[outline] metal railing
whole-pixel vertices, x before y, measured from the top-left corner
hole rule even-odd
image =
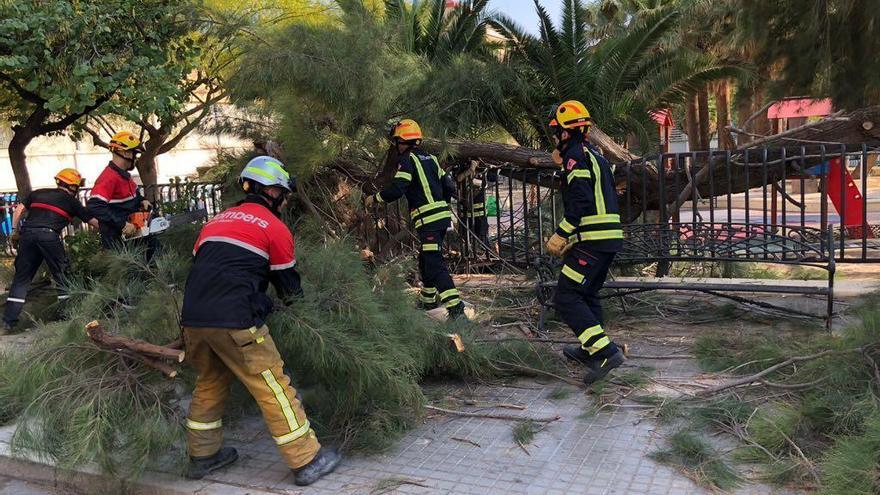
[[[659,154],[616,165],[615,177],[626,239],[621,261],[704,260],[748,260],[778,263],[805,263],[831,252],[828,239],[832,238],[835,260],[846,263],[880,262],[880,175],[874,180],[868,169],[878,158],[878,150],[867,145],[855,146],[807,145],[784,148]],[[477,176],[484,179],[479,187],[461,183],[461,199],[454,209],[457,219],[455,230],[448,236],[449,253],[463,271],[501,261],[525,268],[537,256],[544,255],[544,241],[561,221],[560,174],[557,170],[501,166],[479,168]],[[382,206],[376,217],[374,244],[383,252],[415,246],[405,202]],[[468,219],[467,210],[475,197],[498,203],[497,215],[487,217],[488,233],[480,233]]]
[[[170,215],[204,209],[209,219],[221,211],[222,207],[222,183],[211,183],[178,181],[170,183],[138,187],[141,194],[148,198],[152,198],[160,213]],[[0,192],[0,198],[3,202],[2,209],[4,214],[0,224],[0,255],[9,255],[13,254],[7,238],[11,231],[11,221],[13,212],[20,201],[16,192]],[[78,194],[78,198],[84,206],[91,192],[91,188],[82,188]],[[69,235],[84,227],[80,222],[75,222],[65,229],[64,235]]]

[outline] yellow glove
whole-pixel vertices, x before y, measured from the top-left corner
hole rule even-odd
[[[10,234],[9,239],[11,244],[14,249],[18,249],[19,242],[20,238],[20,234],[18,231],[14,231]]]
[[[141,201],[141,207],[142,211],[150,211],[152,207],[152,205],[150,201],[145,199]]]
[[[367,196],[364,200],[364,205],[366,209],[370,209],[376,202],[376,200],[375,195],[369,195],[371,196]]]
[[[135,235],[138,231],[137,227],[133,224],[129,222],[126,222],[125,226],[123,227],[122,232],[123,236],[127,237],[131,237]]]
[[[567,250],[568,242],[566,238],[554,233],[547,242],[545,246],[548,253],[554,256],[558,257],[562,257]]]

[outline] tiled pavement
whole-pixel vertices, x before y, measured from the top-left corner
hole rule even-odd
[[[400,493],[405,494],[559,494],[609,495],[614,494],[699,494],[710,493],[674,470],[650,460],[645,455],[661,447],[664,434],[654,421],[642,418],[634,409],[609,408],[594,415],[585,414],[594,399],[573,388],[571,395],[561,400],[548,399],[548,394],[557,387],[522,380],[511,386],[479,386],[469,392],[469,398],[477,397],[482,402],[526,405],[526,410],[495,409],[491,412],[535,417],[560,416],[537,434],[525,453],[513,440],[512,429],[515,422],[495,419],[451,416],[435,416],[407,435],[388,453],[370,457],[348,457],[336,472],[300,493],[306,494],[331,493],[356,494]],[[240,450],[241,461],[213,479],[217,482],[251,486],[284,493],[293,488],[290,473],[280,460],[268,435],[262,434],[248,442],[242,442],[242,433],[262,430],[258,422],[229,433],[229,442]],[[776,494],[766,486],[747,485],[734,492],[738,494]],[[663,367],[679,372],[683,367],[665,361]],[[474,442],[477,446],[451,437]]]
[[[550,395],[558,387],[557,382],[542,384],[526,379],[505,386],[479,385],[472,388],[444,389],[450,396],[461,395],[489,404],[507,403],[525,406],[525,410],[491,409],[484,412],[533,417],[560,416],[536,435],[525,451],[516,444],[511,433],[515,421],[444,415],[433,416],[399,440],[389,452],[381,455],[347,457],[337,471],[305,490],[293,485],[291,473],[283,463],[259,418],[248,419],[227,432],[227,442],[240,450],[240,461],[202,482],[194,483],[169,475],[147,475],[142,482],[165,487],[154,493],[168,493],[168,487],[179,493],[238,495],[264,493],[287,495],[299,493],[308,494],[574,494],[597,495],[626,494],[675,495],[712,493],[671,468],[655,463],[646,455],[662,447],[664,436],[673,431],[639,415],[638,409],[612,407],[590,415],[595,398],[572,386],[567,398],[551,400]],[[694,362],[684,360],[657,360],[641,362],[628,363],[654,367],[657,375],[680,377],[695,373]],[[734,491],[737,495],[784,493],[765,486],[751,484]],[[8,441],[13,429],[6,427],[0,433],[0,450],[8,452]],[[456,409],[479,410],[468,406],[449,406]],[[651,353],[652,349],[635,349],[635,353]]]

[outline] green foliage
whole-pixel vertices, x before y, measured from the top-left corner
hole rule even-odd
[[[183,104],[177,83],[187,74],[176,62],[187,57],[195,48],[190,40],[185,39],[187,21],[193,13],[191,2],[168,2],[156,0],[125,0],[110,2],[3,0],[0,4],[0,117],[16,125],[23,125],[27,119],[38,115],[39,134],[61,131],[81,115],[89,112],[115,95],[136,100],[155,111]],[[57,118],[49,123],[49,116]]]
[[[180,334],[176,316],[180,293],[168,288],[169,283],[182,286],[187,265],[186,255],[170,251],[160,257],[155,268],[145,265],[139,252],[106,253],[86,259],[91,263],[88,277],[74,277],[71,284],[71,298],[64,310],[67,320],[38,325],[36,343],[24,353],[0,357],[0,368],[18,368],[0,379],[0,415],[5,421],[17,416],[17,428],[12,440],[12,449],[18,453],[34,453],[63,467],[70,468],[94,462],[105,472],[124,479],[135,478],[161,456],[183,456],[176,447],[182,440],[181,420],[183,412],[176,404],[178,399],[174,384],[141,363],[122,357],[120,353],[99,349],[87,341],[83,328],[91,319],[99,319],[113,332],[158,343],[170,342]]]
[[[523,420],[525,421],[520,421],[515,424],[512,429],[512,434],[515,441],[522,446],[530,444],[540,429],[539,429],[534,421],[530,420]]]
[[[100,238],[97,232],[87,229],[82,229],[77,231],[72,235],[66,236],[64,240],[71,264],[71,268],[74,276],[85,276],[89,274],[92,259],[101,251]]]
[[[880,103],[880,65],[874,55],[880,50],[880,39],[875,36],[861,36],[848,34],[873,32],[880,21],[880,12],[872,0],[846,0],[805,2],[796,0],[782,0],[771,2],[759,0],[748,0],[735,4],[741,28],[745,34],[745,41],[754,47],[756,63],[772,69],[779,75],[771,86],[777,96],[809,94],[822,97],[831,95],[836,108],[853,110],[867,105]]]
[[[822,471],[823,493],[831,495],[873,495],[878,492],[880,476],[880,413],[875,401],[871,415],[866,418],[859,433],[838,438],[834,444],[823,456],[821,466]]]
[[[740,484],[741,478],[720,456],[716,450],[704,440],[686,431],[680,431],[667,439],[667,447],[650,455],[656,461],[676,467],[682,470],[694,479],[714,488],[725,490],[733,489]]]
[[[529,34],[509,19],[500,16],[493,24],[510,43],[509,60],[528,82],[524,91],[515,91],[504,104],[509,115],[507,130],[522,143],[549,148],[552,142],[546,116],[551,106],[567,99],[577,99],[585,103],[597,124],[613,137],[624,140],[631,135],[638,137],[643,149],[650,150],[655,146],[656,124],[651,120],[650,112],[683,101],[686,96],[711,81],[735,76],[741,73],[740,68],[717,60],[706,54],[690,50],[683,46],[668,47],[663,44],[680,28],[681,14],[676,10],[658,9],[640,17],[627,26],[627,30],[610,37],[592,31],[588,14],[581,0],[575,0],[563,4],[563,20],[557,27],[542,6],[536,4],[540,22],[540,38]]]
[[[380,267],[373,277],[364,272],[360,258],[342,242],[319,248],[308,245],[301,248],[305,299],[290,308],[277,312],[269,322],[277,345],[292,373],[298,388],[302,389],[308,410],[321,437],[334,436],[353,448],[379,450],[390,445],[399,434],[415,424],[420,417],[425,398],[418,383],[426,377],[482,377],[497,373],[490,362],[498,353],[508,361],[535,361],[519,347],[499,350],[473,341],[471,324],[464,323],[438,324],[401,297],[404,287],[400,269],[393,265]],[[460,333],[465,342],[466,352],[458,353],[451,349],[447,333]]]
[[[548,394],[547,398],[551,400],[563,400],[569,397],[573,390],[570,388],[560,386],[555,388]]]

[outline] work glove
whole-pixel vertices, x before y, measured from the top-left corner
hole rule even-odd
[[[18,248],[19,243],[20,239],[20,233],[17,231],[12,231],[12,232],[9,237],[10,242],[13,248],[17,250]]]
[[[552,255],[560,258],[564,255],[567,250],[568,242],[566,238],[554,233],[547,242],[545,246],[548,253]]]
[[[150,201],[145,199],[141,201],[141,207],[142,211],[149,211],[152,209],[152,205]]]
[[[375,195],[368,195],[364,200],[364,205],[366,209],[370,209],[374,206],[376,202]]]
[[[122,232],[123,236],[127,237],[133,237],[138,231],[137,227],[133,224],[129,222],[126,222],[124,228],[123,226]]]
[[[551,156],[553,162],[557,165],[562,165],[563,161],[563,157],[558,149],[554,149]]]

